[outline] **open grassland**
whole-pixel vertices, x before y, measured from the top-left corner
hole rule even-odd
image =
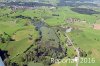
[[[98,66],[100,65],[99,61],[100,62],[100,30],[95,30],[93,29],[91,24],[96,23],[100,23],[100,15],[98,14],[91,15],[81,14],[71,11],[71,8],[69,7],[59,7],[51,9],[47,7],[42,7],[37,9],[31,10],[27,10],[29,9],[23,10],[17,10],[13,12],[12,10],[8,8],[0,9],[0,34],[3,34],[3,37],[7,39],[7,35],[4,35],[4,33],[6,33],[12,37],[12,38],[16,40],[14,41],[4,43],[0,43],[0,49],[4,50],[8,50],[10,55],[10,58],[14,60],[11,61],[15,61],[20,62],[21,59],[20,58],[25,51],[32,45],[34,45],[34,40],[38,38],[39,36],[37,31],[36,31],[34,26],[32,25],[30,20],[29,19],[15,18],[11,18],[17,16],[22,15],[26,17],[31,17],[32,19],[36,18],[40,20],[41,19],[43,19],[45,23],[51,26],[55,26],[61,25],[65,24],[65,26],[69,26],[73,28],[72,32],[68,33],[68,34],[74,43],[75,46],[78,47],[79,47],[88,53],[90,51],[93,53],[87,57],[85,58],[92,57],[90,58],[95,58],[96,62],[97,63],[91,64],[87,64],[89,63],[83,64],[85,63],[78,64],[81,66]],[[64,44],[65,48],[66,47],[66,43],[63,43],[66,40],[64,34],[63,36],[63,32],[57,32],[59,33],[59,39],[56,35],[58,35],[58,34],[56,34],[55,29],[54,27],[52,28],[43,27],[39,30],[41,30],[43,34],[42,35],[42,41],[48,41],[54,38],[55,42],[49,42],[57,46],[58,46],[59,41],[62,41],[60,42]],[[78,18],[82,21],[86,21],[86,23],[67,23],[65,20],[69,18]],[[74,49],[72,47],[68,47],[67,57],[72,57],[75,53]],[[75,63],[71,64],[72,63],[61,63],[59,64],[54,64],[51,66],[75,66]],[[32,40],[29,40],[30,36],[31,35]],[[31,62],[30,65],[31,66]]]
[[[0,18],[1,19],[0,22],[0,34],[4,34],[4,31],[6,33],[14,39],[15,39],[15,41],[3,43],[0,43],[0,49],[7,50],[8,50],[11,58],[13,58],[20,54],[21,54],[29,48],[33,43],[36,38],[38,38],[38,32],[36,31],[34,26],[32,25],[31,24],[29,20],[27,19],[14,19],[10,17],[12,16],[7,17],[6,15],[2,16],[2,14],[4,14],[8,13],[8,14],[12,11],[10,9],[6,8],[2,9],[1,8],[0,13],[1,17]],[[29,37],[30,34],[32,37],[30,37],[34,39],[33,40],[29,40],[30,35]],[[3,35],[4,38],[7,38],[7,35]],[[24,25],[28,24],[27,25],[27,26]]]
[[[94,23],[96,20],[96,16],[92,15],[81,14],[71,11],[69,7],[60,7],[56,9],[54,9],[52,14],[58,14],[60,16],[51,16],[51,18],[47,19],[46,18],[46,23],[50,24],[51,25],[59,25],[67,21],[64,21],[68,18],[78,18],[82,20],[83,22],[84,20],[87,21],[89,23]]]
[[[85,21],[89,23],[93,23],[96,22],[97,17],[94,15],[90,15],[75,13],[77,12],[72,11],[70,7],[59,7],[55,8],[57,7],[53,8],[42,7],[37,9],[31,10],[18,10],[14,12],[16,13],[11,14],[11,16],[15,16],[20,15],[31,17],[31,18],[38,17],[38,19],[39,19],[43,18],[46,23],[52,26],[58,25],[65,24],[66,20],[66,19],[71,18],[78,18],[83,21]]]
[[[90,28],[89,26],[91,25],[86,26],[88,25],[83,25],[83,28],[81,25],[79,28],[77,24],[77,29],[75,29],[70,33],[69,34],[70,37],[73,41],[75,46],[78,47],[79,47],[84,50],[88,53],[90,51],[93,53],[91,55],[87,55],[89,56],[85,58],[91,57],[89,58],[95,58],[95,63],[81,63],[78,65],[82,66],[86,65],[84,66],[91,66],[89,65],[94,66],[99,66],[100,65],[99,61],[100,62],[99,60],[100,58],[99,54],[100,56],[100,47],[99,49],[100,45],[100,36],[99,38],[100,34],[100,30],[94,30],[92,26]]]
[[[75,24],[71,25],[70,23],[71,26],[76,27],[78,28],[71,31],[73,32],[68,33],[68,34],[74,43],[74,44],[76,47],[80,47],[82,50],[86,51],[87,54],[90,50],[92,53],[93,54],[88,54],[88,56],[87,57],[83,57],[85,60],[85,58],[90,59],[88,58],[92,59],[93,58],[95,62],[93,63],[89,62],[91,63],[88,62],[92,60],[88,60],[82,63],[81,64],[82,60],[80,60],[79,66],[85,66],[83,65],[88,66],[99,66],[100,65],[99,61],[100,62],[99,58],[100,60],[100,47],[99,49],[100,45],[100,30],[95,30],[91,27],[85,27],[88,25],[84,25],[82,26],[81,24],[79,28],[79,24]],[[51,66],[70,66],[68,65],[73,66],[74,66],[76,65],[72,63],[68,64],[70,63],[60,63],[58,64],[56,63]],[[72,57],[74,52],[75,51],[71,49],[73,48],[69,47],[68,50],[67,54],[68,53],[67,55],[70,57],[71,56]],[[89,24],[88,26],[90,26]]]
[[[32,45],[34,41],[38,36],[38,31],[37,33],[34,29],[34,27],[30,27],[32,28],[26,28],[16,32],[14,36],[13,34],[12,37],[16,40],[13,42],[9,42],[4,44],[0,44],[0,48],[6,50],[10,51],[9,52],[10,55],[11,53],[11,57],[13,57],[19,54],[22,54],[25,50],[26,52],[26,48],[27,49]],[[29,39],[29,34],[33,36],[33,40],[29,40],[28,37]],[[8,26],[9,30],[12,30],[13,28],[9,28]],[[17,27],[14,26],[15,29]],[[15,31],[11,31],[9,32],[13,32]],[[6,32],[5,30],[4,32]]]

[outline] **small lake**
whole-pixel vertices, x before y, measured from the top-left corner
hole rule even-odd
[[[100,12],[98,12],[94,10],[86,8],[71,8],[72,11],[82,14],[92,15],[93,14],[100,14]]]

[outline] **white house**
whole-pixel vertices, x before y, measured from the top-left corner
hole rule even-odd
[[[76,56],[73,60],[73,62],[78,62],[79,58],[77,57]]]
[[[72,28],[70,27],[66,29],[67,34],[68,33],[72,31]]]

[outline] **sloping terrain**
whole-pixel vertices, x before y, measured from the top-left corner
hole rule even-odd
[[[85,13],[81,13],[71,10],[74,7],[64,7],[66,6],[60,7],[49,7],[43,6],[45,7],[38,7],[34,9],[30,9],[26,8],[27,9],[23,9],[17,8],[19,9],[13,9],[9,7],[4,7],[0,8],[0,50],[1,52],[6,51],[6,53],[3,53],[4,58],[3,59],[3,60],[6,65],[15,66],[36,66],[34,65],[43,66],[41,65],[50,66],[75,66],[76,63],[58,63],[60,64],[55,63],[51,63],[51,58],[59,59],[63,60],[64,58],[69,59],[67,58],[73,59],[77,54],[75,50],[72,45],[68,46],[68,39],[66,38],[66,34],[67,34],[73,43],[74,46],[80,48],[80,57],[83,58],[93,58],[95,59],[95,63],[80,63],[79,66],[98,66],[100,65],[99,61],[100,63],[100,53],[99,49],[100,45],[100,30],[95,30],[93,26],[95,24],[99,24],[100,14],[99,14],[100,11],[97,9],[92,10],[93,12],[96,11],[99,13],[95,13],[90,14],[89,11]],[[71,31],[67,33],[67,31],[70,27],[72,29]],[[76,9],[77,11],[77,8]],[[88,8],[87,9],[88,11]],[[90,11],[91,13],[91,10]]]

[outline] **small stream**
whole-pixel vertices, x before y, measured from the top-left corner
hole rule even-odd
[[[32,19],[32,23],[36,28],[36,29],[39,33],[39,39],[41,42],[42,36],[41,26],[42,27],[49,27],[49,25],[48,25],[43,21],[36,22],[33,20]]]
[[[45,22],[41,21],[39,22],[32,22],[35,27],[39,30],[41,27],[46,26]]]

